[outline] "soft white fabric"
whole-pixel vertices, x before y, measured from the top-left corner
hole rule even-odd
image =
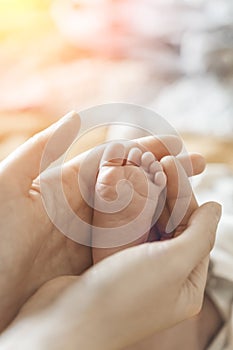
[[[211,255],[211,262],[209,272],[209,276],[207,284],[207,292],[208,294],[219,310],[225,322],[224,325],[207,350],[233,350],[233,210],[233,173],[230,169],[223,165],[211,165],[207,167],[206,172],[193,182],[196,190],[197,196],[200,202],[210,200],[218,200],[223,206],[223,217],[219,225],[215,247]]]

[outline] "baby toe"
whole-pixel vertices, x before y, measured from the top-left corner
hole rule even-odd
[[[136,148],[132,148],[129,152],[127,159],[127,163],[125,164],[129,165],[133,165],[132,164],[137,166],[141,166],[141,162],[142,152],[140,149],[135,147]]]
[[[163,171],[159,171],[155,173],[154,178],[154,183],[162,188],[164,188],[166,186],[167,178],[164,172]]]
[[[155,162],[155,158],[153,154],[154,153],[149,152],[145,152],[145,154],[144,152],[141,158],[141,164],[143,168],[145,171],[149,172],[150,167],[153,162]]]
[[[163,171],[163,168],[160,162],[156,161],[154,161],[150,166],[149,171],[153,176],[156,172],[160,172]]]
[[[104,151],[100,164],[102,166],[111,166],[122,165],[124,161],[126,152],[125,146],[122,143],[112,142],[111,143],[107,145]]]

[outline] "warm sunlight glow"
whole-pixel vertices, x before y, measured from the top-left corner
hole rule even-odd
[[[47,10],[50,4],[50,0],[41,1],[37,0],[0,0],[0,39],[3,39],[10,34],[17,35],[22,31],[26,30],[30,27],[30,31],[37,30],[36,27],[40,24],[37,22],[40,22],[46,14],[46,10]]]

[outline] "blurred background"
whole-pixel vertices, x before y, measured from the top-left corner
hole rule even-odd
[[[0,0],[0,160],[30,136],[45,127],[71,109],[79,110],[96,104],[116,101],[140,104],[153,109],[169,121],[181,133],[187,144],[188,149],[205,153],[209,162],[223,163],[229,167],[233,167],[233,0],[70,0]]]
[[[233,224],[233,30],[233,0],[0,0],[0,161],[31,136],[55,121],[72,109],[80,110],[98,104],[113,102],[125,102],[138,104],[152,109],[170,122],[182,136],[189,151],[196,151],[204,154],[209,164],[204,174],[195,178],[192,183],[194,187],[199,203],[209,200],[216,200],[223,204],[223,218],[218,237],[220,249],[213,252],[217,257],[222,256],[223,270],[225,260],[231,263]],[[80,147],[78,152],[105,140],[107,130],[102,130],[100,134],[92,133]]]

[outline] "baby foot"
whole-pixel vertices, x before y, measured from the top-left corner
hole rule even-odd
[[[112,143],[107,146],[101,161],[100,167],[96,182],[93,221],[92,241],[93,251],[93,259],[94,263],[124,248],[136,245],[146,241],[151,227],[158,201],[159,196],[166,184],[166,176],[161,165],[149,151],[144,153],[138,148],[132,148],[126,156],[126,147],[120,143]]]

